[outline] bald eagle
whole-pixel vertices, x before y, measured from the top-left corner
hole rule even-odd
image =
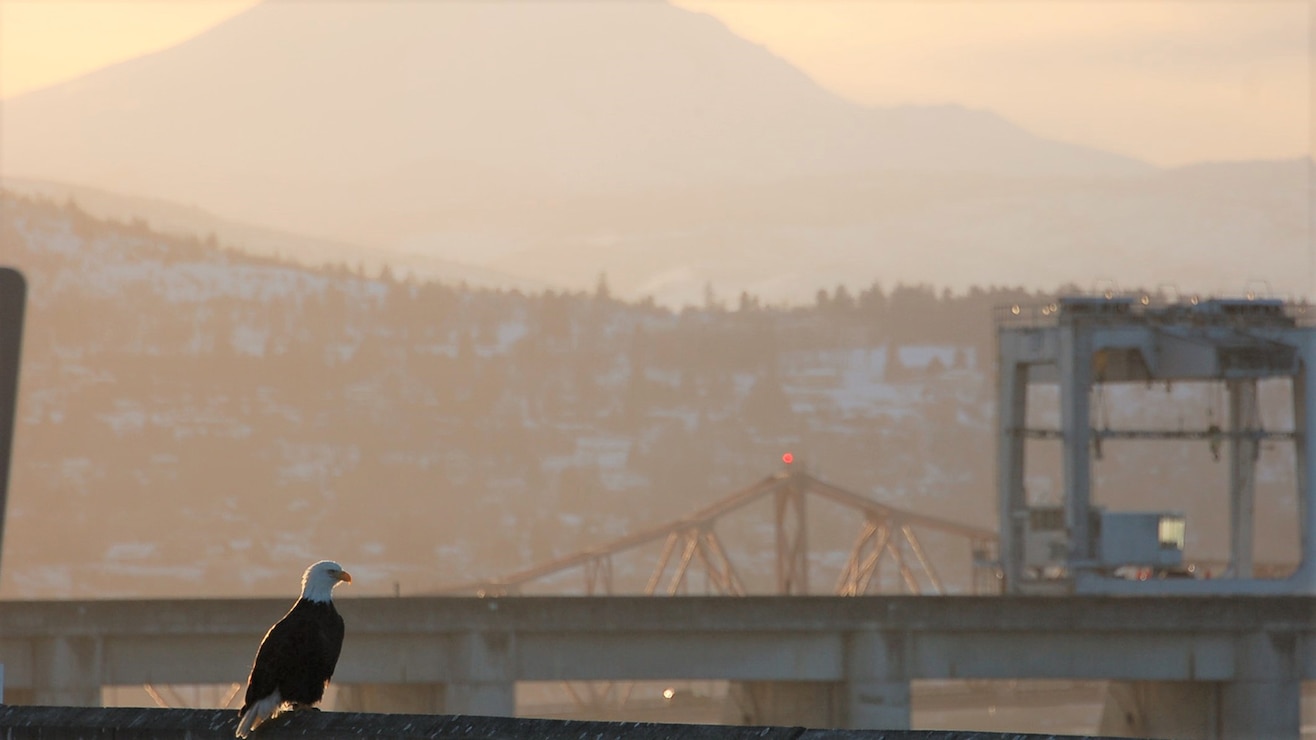
[[[289,708],[294,710],[308,708],[320,701],[339,657],[344,636],[344,622],[332,603],[332,590],[340,583],[351,583],[351,577],[337,562],[321,561],[310,566],[303,574],[301,596],[284,616],[269,629],[260,644],[249,677],[243,706],[240,710],[236,737],[245,738],[260,724]]]

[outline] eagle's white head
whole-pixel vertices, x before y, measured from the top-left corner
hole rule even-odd
[[[333,588],[340,583],[352,583],[352,577],[337,562],[325,560],[313,564],[305,572],[302,579],[302,587],[301,598],[311,601],[320,602],[331,602]]]

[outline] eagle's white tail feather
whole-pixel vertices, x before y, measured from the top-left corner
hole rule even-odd
[[[241,717],[234,737],[241,738],[247,738],[252,731],[265,721],[278,715],[284,703],[281,693],[276,689],[272,694],[255,702]]]

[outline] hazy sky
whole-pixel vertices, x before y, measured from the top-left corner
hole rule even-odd
[[[795,63],[825,87],[856,101],[874,105],[952,103],[995,110],[1032,131],[1053,138],[1100,147],[1167,165],[1203,160],[1287,157],[1311,154],[1313,0],[1183,1],[1153,0],[918,0],[675,0],[678,5],[717,15],[734,31]],[[101,66],[173,45],[254,4],[256,0],[0,0],[0,99],[78,76]],[[417,0],[425,2],[468,2],[477,0]]]

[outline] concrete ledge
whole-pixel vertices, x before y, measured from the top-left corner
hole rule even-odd
[[[283,716],[262,726],[252,737],[258,740],[298,737],[357,739],[372,737],[415,739],[479,738],[490,740],[532,738],[536,740],[986,740],[1011,740],[1055,738],[1051,736],[955,731],[818,730],[793,727],[757,727],[646,723],[623,723],[450,715],[418,715],[333,712],[307,712]],[[0,705],[0,740],[69,740],[85,738],[99,740],[144,740],[148,738],[174,738],[190,740],[232,739],[238,714],[233,710],[10,706]]]

